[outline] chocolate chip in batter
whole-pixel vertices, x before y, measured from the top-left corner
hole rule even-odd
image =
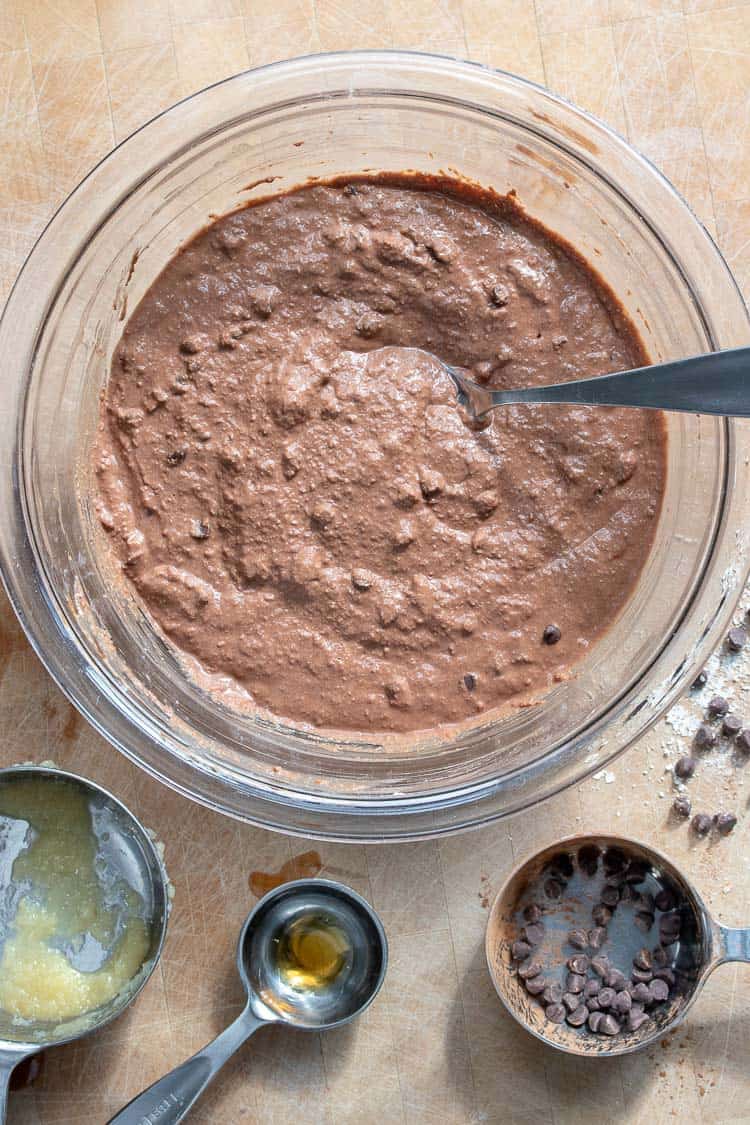
[[[560,628],[554,624],[548,624],[543,631],[543,642],[548,645],[555,645],[560,641],[562,634]]]
[[[210,533],[210,529],[208,524],[201,520],[192,520],[190,534],[193,539],[198,540],[202,540],[207,539]]]
[[[185,460],[187,453],[186,449],[178,449],[168,452],[165,458],[167,464],[172,467],[179,465]]]
[[[477,685],[477,676],[473,673],[466,673],[463,677],[463,684],[468,692],[474,692]]]

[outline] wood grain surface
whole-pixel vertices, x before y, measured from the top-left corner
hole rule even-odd
[[[196,1122],[296,1123],[583,1123],[750,1122],[750,966],[725,967],[714,975],[687,1023],[655,1048],[620,1060],[586,1062],[554,1054],[517,1027],[500,1009],[484,966],[482,944],[488,902],[514,862],[565,833],[607,829],[647,839],[685,866],[717,915],[728,924],[750,923],[750,774],[719,752],[690,785],[695,808],[736,810],[741,819],[732,837],[698,842],[667,818],[673,790],[669,770],[698,720],[699,704],[692,698],[611,768],[527,815],[444,841],[381,847],[318,845],[322,874],[346,881],[369,898],[382,915],[391,943],[392,963],[382,996],[359,1023],[324,1036],[264,1030],[238,1056],[192,1115]],[[727,0],[0,0],[0,298],[5,296],[25,254],[52,211],[90,166],[133,128],[183,95],[248,66],[319,49],[402,46],[456,54],[505,68],[550,86],[607,120],[664,169],[720,243],[746,294],[750,296],[750,5]],[[254,900],[249,874],[276,871],[312,845],[239,825],[190,804],[136,771],[88,727],[51,684],[4,602],[0,608],[0,763],[50,758],[108,785],[162,837],[177,896],[162,962],[135,1007],[101,1035],[45,1055],[39,1077],[11,1096],[11,1124],[102,1122],[138,1090],[200,1046],[240,1010],[241,993],[233,971],[233,947],[241,921]],[[722,656],[711,673],[740,713],[750,716],[750,657]]]

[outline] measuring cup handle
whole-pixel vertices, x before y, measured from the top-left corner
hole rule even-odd
[[[718,957],[717,964],[734,961],[739,962],[750,962],[750,928],[736,928],[726,927],[717,923],[718,949]]]
[[[0,1050],[0,1125],[4,1125],[6,1119],[9,1085],[13,1071],[18,1064],[25,1059],[37,1053],[37,1048],[27,1049],[20,1048],[16,1050]]]
[[[251,1035],[268,1021],[258,1019],[248,1006],[235,1021],[210,1043],[137,1096],[109,1121],[108,1125],[137,1125],[158,1120],[159,1125],[174,1125],[182,1120],[222,1066]]]

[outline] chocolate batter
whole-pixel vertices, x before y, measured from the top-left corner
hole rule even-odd
[[[514,386],[596,375],[647,361],[636,333],[609,292],[572,249],[526,218],[515,203],[450,183],[393,177],[304,188],[259,202],[217,221],[177,254],[149,290],[127,324],[114,358],[104,404],[98,454],[99,516],[128,576],[163,631],[207,670],[234,676],[263,710],[316,727],[404,733],[465,720],[509,702],[522,704],[562,678],[616,617],[634,586],[651,546],[665,475],[665,435],[659,414],[612,408],[514,406],[495,413],[490,428],[474,433],[457,410],[454,387],[434,362],[403,349],[422,346],[494,387]]]

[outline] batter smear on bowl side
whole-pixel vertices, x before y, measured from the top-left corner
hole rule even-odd
[[[446,180],[393,176],[309,186],[261,201],[212,223],[173,258],[132,313],[116,351],[103,404],[97,454],[98,514],[127,575],[165,635],[209,671],[234,676],[260,708],[300,724],[372,732],[410,732],[460,722],[505,705],[522,705],[562,679],[617,616],[638,579],[653,540],[665,478],[665,429],[659,413],[566,406],[515,406],[493,413],[489,428],[474,432],[457,409],[454,385],[433,361],[403,349],[422,346],[494,388],[549,383],[633,367],[648,361],[635,330],[610,292],[571,247],[526,217],[514,201]]]

